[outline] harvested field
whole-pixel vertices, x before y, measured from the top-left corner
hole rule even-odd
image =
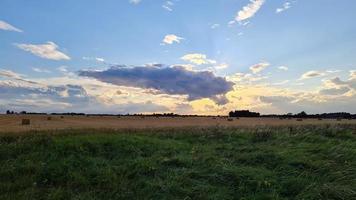
[[[264,118],[231,118],[231,120],[225,117],[159,117],[123,116],[119,117],[115,116],[66,116],[32,115],[0,115],[0,132],[20,132],[32,130],[46,130],[69,129],[134,129],[157,128],[169,128],[192,127],[204,127],[217,126],[238,127],[271,126],[280,126],[303,125],[337,124],[356,124],[356,120],[346,120],[326,119],[322,120],[314,119],[304,119],[301,121],[294,119]],[[22,125],[22,119],[30,119],[30,124],[26,126]],[[51,120],[48,120],[49,116]]]

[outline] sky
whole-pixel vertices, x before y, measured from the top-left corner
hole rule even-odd
[[[132,113],[162,113],[171,112],[182,114],[224,115],[233,110],[247,109],[267,114],[295,113],[304,111],[308,113],[345,112],[356,113],[356,22],[356,1],[348,0],[172,0],[64,0],[60,1],[46,0],[0,0],[0,113],[8,110],[36,112],[75,112],[121,114]]]

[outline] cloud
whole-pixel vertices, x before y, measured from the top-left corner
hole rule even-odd
[[[218,65],[217,65],[213,67],[215,70],[221,70],[225,69],[229,67],[229,65],[225,63],[223,63]]]
[[[216,29],[216,28],[220,27],[220,24],[213,24],[209,27],[212,29]]]
[[[17,79],[22,79],[23,75],[17,73],[10,70],[8,70],[0,69],[0,77],[3,77]]]
[[[237,16],[236,14],[235,20],[239,22],[246,20],[254,16],[265,2],[265,0],[250,0],[250,3],[242,8],[242,10],[238,11]]]
[[[105,63],[105,59],[104,58],[96,57],[82,57],[83,60],[93,60],[98,62]]]
[[[250,67],[250,70],[255,74],[256,74],[262,71],[268,67],[269,66],[271,65],[267,62],[261,62],[263,63],[259,63],[254,65]]]
[[[53,60],[70,60],[70,57],[65,54],[61,52],[57,49],[59,47],[53,42],[49,41],[48,43],[42,44],[34,45],[36,44],[15,44],[17,47],[25,51],[27,51],[33,54],[42,58]]]
[[[290,69],[286,66],[279,66],[278,68],[279,70],[288,71]]]
[[[351,89],[356,90],[356,79],[350,77],[350,79],[345,81],[341,80],[339,77],[335,77],[330,79],[324,80],[324,85],[329,88],[337,88],[345,86],[349,87]]]
[[[166,2],[162,5],[162,9],[163,8],[166,10],[171,12],[172,10],[173,12],[173,8],[174,4],[172,1],[164,1]]]
[[[129,3],[134,4],[138,4],[142,1],[140,0],[129,0]]]
[[[0,30],[12,31],[19,32],[23,32],[22,30],[15,27],[9,24],[4,21],[0,20]]]
[[[21,102],[30,100],[33,102],[36,102],[40,100],[46,100],[52,102],[59,102],[63,104],[69,105],[76,104],[81,104],[90,100],[85,90],[82,86],[76,85],[66,85],[56,86],[34,85],[28,85],[16,83],[17,82],[8,81],[6,82],[0,82],[0,99],[5,99],[9,102],[8,104],[16,108],[16,101],[21,101]],[[45,105],[38,105],[41,106],[47,106]],[[32,107],[34,105],[32,102]]]
[[[232,27],[236,22],[235,20],[232,20],[228,22],[228,27]]]
[[[187,95],[189,100],[195,100],[205,98],[210,98],[214,100],[218,103],[223,101],[221,95],[223,95],[232,89],[233,83],[228,81],[224,78],[215,76],[212,72],[204,71],[191,71],[187,70],[183,67],[176,66],[166,67],[143,67],[139,66],[135,67],[115,66],[103,71],[95,71],[83,70],[79,72],[79,76],[89,77],[94,78],[100,81],[117,85],[149,89],[153,89],[161,91],[163,93],[174,95]]]
[[[323,76],[326,74],[323,72],[313,70],[311,71],[305,72],[300,78],[300,80],[302,80],[318,77]]]
[[[242,83],[246,84],[260,81],[269,78],[266,76],[262,76],[259,74],[252,74],[246,73],[248,74],[240,73],[234,73],[236,74],[227,77],[227,79],[232,81],[236,83]]]
[[[173,44],[174,42],[179,43],[181,43],[179,42],[185,38],[183,38],[173,34],[169,34],[167,35],[166,35],[162,41],[164,44]]]
[[[351,70],[350,73],[350,80],[356,80],[356,70]]]
[[[342,95],[351,90],[350,89],[349,87],[342,86],[344,87],[335,88],[331,88],[325,89],[320,90],[319,93],[323,95]]]
[[[216,64],[216,61],[211,59],[207,59],[207,56],[203,54],[199,54],[195,53],[197,54],[187,54],[180,58],[182,59],[182,60],[190,62],[198,65],[207,64]]]
[[[35,67],[33,67],[32,70],[39,73],[50,73],[52,72],[48,70]]]
[[[285,2],[281,8],[277,8],[276,11],[277,14],[285,11],[290,8],[291,8],[291,3],[289,2]]]

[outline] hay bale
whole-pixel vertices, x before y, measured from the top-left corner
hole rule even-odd
[[[232,118],[228,118],[227,121],[233,121],[233,119]]]
[[[22,119],[22,125],[30,125],[30,119]]]
[[[322,118],[318,118],[319,122],[320,121],[324,120]]]
[[[65,118],[63,117],[65,116],[60,116],[61,119]]]
[[[47,117],[48,122],[49,121],[52,120],[52,117]]]
[[[298,117],[297,121],[303,121],[303,119],[299,118]]]

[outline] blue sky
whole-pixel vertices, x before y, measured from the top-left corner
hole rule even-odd
[[[315,0],[311,1],[295,0],[169,0],[105,0],[75,0],[51,1],[1,0],[0,5],[0,73],[0,110],[11,109],[27,109],[35,111],[71,111],[124,113],[131,112],[162,112],[222,114],[232,109],[251,109],[266,113],[275,113],[296,112],[303,110],[310,112],[328,112],[339,111],[356,112],[355,104],[356,25],[353,21],[355,17],[356,2],[349,0]],[[93,75],[92,70],[101,71],[100,76],[81,76],[80,74]],[[178,77],[173,73],[180,72],[181,67],[184,75]],[[208,91],[198,94],[193,94],[201,90]],[[51,92],[37,94],[43,90]],[[222,84],[220,78],[226,79]]]

